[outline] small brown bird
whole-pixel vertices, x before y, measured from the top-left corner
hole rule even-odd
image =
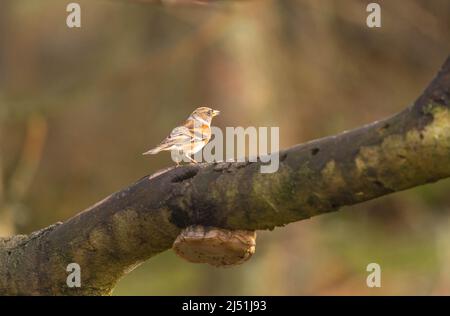
[[[142,154],[145,155],[156,154],[162,151],[177,151],[182,155],[186,157],[193,162],[198,163],[191,156],[202,149],[209,141],[211,137],[211,122],[213,117],[219,115],[220,111],[212,109],[208,107],[200,107],[193,111],[182,126],[179,126],[173,129],[168,137],[161,142],[158,146]]]

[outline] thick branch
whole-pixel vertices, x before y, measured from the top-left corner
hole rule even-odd
[[[395,116],[351,131],[296,146],[281,152],[279,172],[271,174],[260,174],[260,163],[229,163],[192,165],[169,169],[154,175],[145,177],[123,190],[114,194],[65,222],[30,235],[0,240],[0,294],[109,294],[118,279],[137,264],[169,248],[182,228],[194,224],[236,229],[268,229],[336,210],[343,206],[358,203],[391,193],[438,180],[450,176],[450,57],[436,78],[414,104]],[[66,285],[66,266],[73,261],[81,265],[82,273],[82,288],[69,289]]]

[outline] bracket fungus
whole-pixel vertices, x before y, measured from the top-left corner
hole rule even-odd
[[[189,262],[198,263],[206,263],[218,267],[226,267],[241,264],[249,259],[255,251],[256,239],[256,232],[245,230],[228,230],[220,228],[196,225],[185,228],[178,236],[173,244],[173,249],[176,254]]]

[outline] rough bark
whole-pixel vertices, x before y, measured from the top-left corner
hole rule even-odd
[[[168,169],[143,178],[130,186],[112,195],[63,223],[59,223],[27,236],[23,235],[0,239],[0,294],[99,295],[109,294],[120,277],[145,260],[161,252],[169,249],[182,228],[194,224],[232,229],[260,230],[272,228],[336,210],[343,206],[362,202],[394,192],[439,180],[450,176],[450,58],[448,58],[439,74],[414,104],[395,116],[335,136],[331,136],[287,149],[280,153],[280,167],[278,172],[271,174],[260,174],[260,162],[201,164]],[[66,266],[73,261],[81,265],[82,288],[67,288],[66,283]]]

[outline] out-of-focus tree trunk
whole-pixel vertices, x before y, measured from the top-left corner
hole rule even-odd
[[[0,236],[10,236],[17,233],[17,228],[19,224],[27,220],[28,214],[28,209],[24,200],[26,197],[40,162],[47,132],[47,124],[45,118],[39,115],[31,115],[27,120],[26,132],[24,141],[20,155],[16,166],[8,182],[6,180],[3,169],[4,165],[2,162],[4,154],[0,145]],[[8,136],[2,134],[3,139]],[[0,120],[0,132],[2,128]]]

